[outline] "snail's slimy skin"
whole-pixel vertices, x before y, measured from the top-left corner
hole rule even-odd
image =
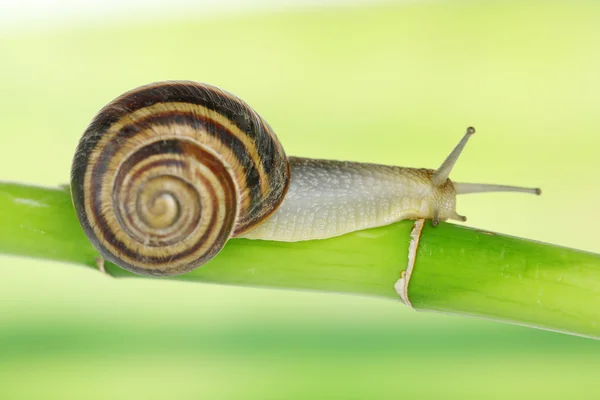
[[[335,161],[290,157],[291,179],[287,194],[278,209],[264,222],[241,237],[245,238],[292,242],[296,241],[327,238],[359,230],[385,225],[405,219],[432,219],[436,210],[441,221],[455,216],[456,197],[453,185],[449,180],[443,185],[437,188],[432,182],[433,170],[408,168],[362,163]]]

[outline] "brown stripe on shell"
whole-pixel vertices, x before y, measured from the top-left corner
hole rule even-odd
[[[118,222],[116,217],[110,213],[97,214],[97,220],[98,226],[111,228],[100,231],[98,237],[102,243],[113,254],[117,254],[119,262],[133,271],[154,275],[170,275],[174,272],[186,272],[195,267],[197,262],[204,262],[213,257],[220,249],[230,235],[235,219],[235,212],[226,213],[222,216],[222,221],[217,221],[218,215],[216,211],[219,206],[213,186],[206,177],[195,173],[194,178],[205,194],[205,198],[209,199],[210,204],[201,204],[202,210],[213,210],[206,229],[201,232],[197,230],[185,240],[175,245],[168,245],[164,251],[165,255],[152,255],[151,253],[163,253],[158,249],[147,246],[142,247],[145,252],[140,251],[141,244],[122,234],[117,234]],[[214,177],[225,178],[226,172],[220,162],[198,146],[189,146],[181,152],[188,157],[192,157],[203,161],[203,167],[207,168]],[[230,176],[229,179],[220,179],[218,183],[223,187],[224,201],[231,209],[236,209],[235,184]],[[199,249],[212,244],[216,244],[208,249],[198,254]],[[185,249],[178,249],[182,243],[186,244]],[[219,230],[213,230],[216,226]],[[195,238],[199,235],[203,235],[199,238]],[[109,261],[114,261],[109,257]]]
[[[118,205],[118,209],[122,207],[124,208],[129,204],[135,204],[128,208],[140,208],[136,205],[140,200],[138,195],[140,190],[136,190],[135,183],[139,180],[143,181],[148,179],[145,175],[150,174],[153,169],[162,169],[179,166],[183,167],[185,162],[183,160],[159,159],[150,159],[150,162],[144,162],[140,168],[139,164],[133,174],[118,177],[116,187],[119,187],[119,180],[127,177],[129,182],[122,184],[120,191],[115,193],[123,194],[114,198],[122,199],[118,202],[112,201]],[[181,232],[179,225],[175,223],[168,228],[161,229],[160,232],[153,232],[152,236],[146,245],[153,247],[173,244],[192,233],[199,220],[199,213],[202,212],[199,200],[196,195],[194,202],[198,204],[199,212],[197,216],[189,216],[183,211],[183,216],[187,217],[180,223],[189,228]],[[138,228],[136,222],[136,214],[124,212],[120,212],[116,214],[123,228],[129,231],[137,231],[137,236],[141,236],[141,229]],[[187,189],[188,193],[195,191],[193,184],[187,181],[179,180],[179,184]],[[170,172],[166,171],[164,177],[172,180],[176,180],[177,176],[171,172],[171,175],[166,175]],[[185,219],[193,219],[186,224]],[[174,231],[178,234],[174,236]],[[166,238],[171,238],[166,241]]]
[[[269,143],[274,142],[279,143],[272,129],[248,104],[236,96],[215,86],[189,81],[169,81],[149,84],[135,89],[120,96],[104,108],[99,115],[103,118],[96,118],[92,123],[89,130],[95,131],[104,130],[118,121],[129,116],[137,110],[152,108],[157,105],[171,103],[177,103],[201,106],[201,108],[212,111],[221,116],[226,121],[245,133],[248,138],[256,143],[255,147],[259,150],[263,163],[281,165],[287,162],[283,149],[278,144],[278,151],[274,152],[269,151]],[[264,186],[265,191],[269,191],[269,186]],[[91,135],[90,140],[99,139]]]
[[[144,270],[153,270],[152,275],[169,275],[174,269],[179,271],[186,270],[190,266],[186,263],[176,263],[184,258],[197,252],[201,247],[206,245],[206,240],[212,232],[211,229],[203,230],[202,236],[194,244],[183,251],[176,253],[170,253],[164,256],[152,256],[141,254],[136,250],[126,246],[124,242],[120,242],[113,237],[114,244],[118,246],[121,256],[125,256],[131,259],[131,263],[136,262],[144,265]],[[209,251],[202,254],[200,259],[194,257],[194,262],[201,261],[207,261],[215,255]],[[226,232],[224,224],[220,229],[218,237],[223,239],[223,244],[230,235]],[[213,213],[209,222],[209,228],[216,226],[217,213]],[[211,186],[204,188],[209,191],[212,199],[214,199],[214,192]],[[216,200],[210,205],[211,209],[217,206]],[[164,268],[166,263],[172,264],[168,268]],[[216,244],[220,241],[216,240],[211,243]],[[131,265],[132,269],[137,266]],[[206,183],[202,178],[201,180]]]
[[[289,170],[287,166],[287,158],[283,159],[284,164],[279,157],[265,157],[264,154],[277,154],[282,149],[280,145],[274,146],[272,141],[262,141],[263,149],[256,148],[255,143],[237,127],[221,115],[211,111],[207,117],[223,127],[224,131],[232,131],[233,136],[242,142],[246,150],[243,154],[250,155],[246,159],[246,165],[252,164],[258,172],[261,194],[258,200],[250,194],[250,190],[256,186],[246,181],[246,172],[241,166],[242,161],[232,152],[225,160],[233,166],[235,176],[240,188],[245,188],[241,193],[241,202],[243,211],[236,227],[236,234],[247,231],[272,211],[272,205],[278,206],[286,190],[289,179]],[[114,160],[113,164],[124,157],[113,156],[114,152],[131,141],[124,141],[120,134],[124,127],[139,120],[158,113],[165,114],[174,110],[178,113],[183,111],[199,115],[207,115],[208,111],[197,106],[180,103],[162,103],[151,106],[155,108],[141,109],[133,112],[111,126],[109,132],[97,146],[107,148],[104,152],[97,150],[90,163],[98,159]],[[184,134],[202,142],[207,142],[207,131],[186,124],[180,125],[167,126],[164,135],[165,139],[175,136],[183,136],[182,132],[189,130]],[[212,135],[213,143],[206,143],[211,147],[220,146],[219,151],[224,151],[228,148],[220,138]],[[139,130],[136,137],[147,131],[154,137],[156,132],[164,125],[155,125],[143,130]],[[268,165],[268,171],[264,170],[264,165]]]
[[[223,161],[224,165],[229,165],[238,184],[238,188],[246,188],[240,190],[240,203],[243,209],[248,209],[250,197],[242,167],[237,157],[217,139],[201,131],[201,132],[187,125],[171,126],[158,125],[148,129],[140,130],[135,138],[125,141],[118,141],[117,145],[111,148],[116,152],[109,154],[102,154],[101,145],[110,143],[115,140],[114,135],[109,136],[98,145],[98,151],[90,159],[89,175],[83,181],[93,181],[97,178],[92,177],[94,170],[92,162],[99,162],[103,159],[108,160],[102,168],[109,173],[101,174],[97,172],[95,176],[101,176],[114,177],[114,172],[122,168],[122,164],[131,156],[150,143],[176,139],[182,142],[191,142],[209,149],[213,149]],[[108,181],[103,187],[108,191],[112,191],[113,183]]]
[[[239,162],[241,170],[239,176],[244,176],[237,184],[241,187],[247,187],[249,191],[248,201],[242,202],[243,206],[240,215],[238,226],[243,227],[252,224],[252,219],[249,211],[263,206],[262,202],[263,190],[260,183],[265,182],[267,186],[271,184],[268,174],[263,169],[262,160],[252,143],[248,144],[239,138],[240,134],[232,132],[218,121],[197,113],[193,114],[188,110],[184,111],[178,110],[168,110],[151,114],[132,121],[122,127],[105,147],[105,154],[100,154],[100,158],[108,158],[112,157],[110,144],[122,142],[123,139],[129,139],[128,135],[137,134],[143,129],[152,129],[156,130],[158,126],[164,127],[171,126],[189,126],[193,131],[204,132],[220,142],[232,153]],[[255,154],[254,160],[246,154]],[[102,175],[101,171],[96,175]]]

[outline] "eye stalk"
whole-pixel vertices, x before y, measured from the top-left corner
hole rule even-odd
[[[436,171],[433,176],[432,180],[434,185],[439,187],[445,183],[449,176],[455,164],[458,159],[471,136],[476,132],[474,127],[468,127],[464,136],[444,161],[440,167]]]
[[[453,182],[456,194],[484,193],[491,192],[513,192],[528,193],[537,195],[541,194],[541,188],[529,188],[513,186],[491,184],[475,183],[459,183]],[[471,136],[476,132],[474,127],[468,127],[465,134],[460,141],[444,161],[440,167],[436,170],[432,178],[433,185],[439,187],[446,183],[455,164]],[[439,224],[439,210],[434,210],[432,223],[434,227]],[[466,221],[466,217],[455,213],[451,218],[462,222]]]

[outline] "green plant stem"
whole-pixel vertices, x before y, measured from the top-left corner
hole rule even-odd
[[[425,224],[417,254],[417,259],[408,290],[409,298],[416,309],[463,314],[596,338],[600,338],[600,255],[501,235],[442,222],[437,228]],[[205,265],[187,274],[169,279],[267,287],[292,288],[371,295],[400,300],[393,286],[406,268],[412,221],[404,221],[387,226],[361,231],[330,239],[292,243],[232,239],[218,256]],[[43,188],[0,182],[0,253],[48,259],[84,265],[95,268],[97,253],[83,233],[76,218],[68,190]],[[107,262],[106,271],[114,277],[138,277]]]

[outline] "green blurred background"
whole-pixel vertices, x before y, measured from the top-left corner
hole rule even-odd
[[[67,183],[72,153],[83,130],[96,112],[116,95],[141,84],[166,79],[191,79],[216,84],[243,98],[273,125],[288,154],[436,168],[470,124],[478,130],[452,175],[455,180],[541,186],[543,197],[502,194],[460,197],[458,211],[469,217],[468,225],[600,253],[598,230],[600,196],[598,155],[600,118],[600,3],[593,1],[420,1],[381,5],[225,13],[211,16],[196,11],[185,17],[135,19],[135,10],[101,23],[43,27],[0,32],[0,180],[49,185]],[[416,313],[395,302],[357,296],[235,287],[143,279],[115,280],[76,266],[4,256],[0,257],[0,398],[227,398],[250,399],[323,398],[599,398],[600,345],[593,340],[455,316]]]

